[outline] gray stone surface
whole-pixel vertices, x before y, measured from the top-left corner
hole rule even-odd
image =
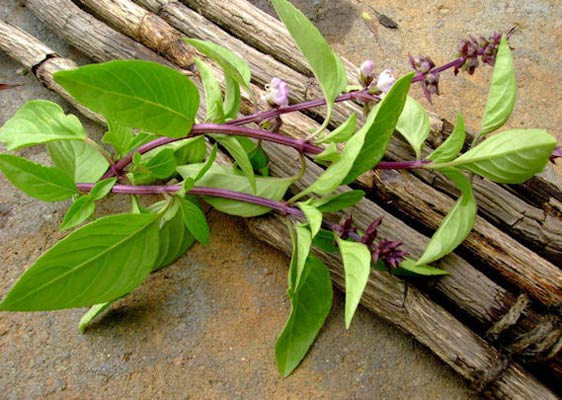
[[[289,311],[285,295],[287,258],[250,237],[241,221],[211,212],[212,242],[206,247],[197,245],[174,265],[151,276],[143,286],[118,303],[83,336],[76,328],[84,309],[44,313],[0,314],[0,352],[2,397],[10,399],[45,398],[211,398],[466,399],[474,397],[462,382],[414,340],[360,308],[350,330],[344,329],[342,297],[337,295],[333,312],[307,359],[291,377],[282,380],[274,368],[274,343]],[[484,33],[518,24],[523,30],[514,37],[520,89],[515,118],[510,122],[512,126],[540,126],[560,135],[560,99],[559,82],[562,33],[560,9],[555,1],[492,2],[488,5],[473,1],[404,1],[395,6],[374,0],[360,2],[340,1],[298,1],[340,52],[357,63],[370,56],[382,67],[392,66],[401,72],[407,71],[406,53],[428,53],[438,62],[446,61],[459,38],[468,33]],[[0,175],[0,253],[4,262],[0,274],[0,295],[5,295],[18,276],[44,251],[64,235],[56,231],[68,204],[41,203],[17,191]],[[435,100],[434,110],[451,118],[459,107],[466,113],[470,126],[476,127],[490,73],[486,70],[471,78],[464,76],[443,83],[444,98]],[[54,100],[70,112],[72,108],[41,87],[30,73],[22,77],[19,65],[0,53],[0,82],[24,84],[16,89],[0,92],[0,125],[26,101],[35,98]],[[61,54],[84,62],[88,61],[57,38],[16,1],[0,0],[0,16],[35,34]],[[369,29],[357,15],[368,4],[399,22],[400,30],[392,31],[377,24]],[[99,214],[126,207],[124,200],[113,198],[103,203]],[[49,162],[41,147],[24,150],[20,153],[42,162]],[[100,128],[87,123],[88,130],[99,134]]]

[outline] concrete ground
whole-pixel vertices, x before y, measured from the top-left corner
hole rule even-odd
[[[337,295],[331,316],[307,358],[292,376],[283,380],[276,372],[273,347],[290,309],[285,296],[288,258],[251,237],[240,220],[212,212],[210,218],[212,237],[208,247],[196,246],[172,266],[152,275],[142,287],[118,303],[83,336],[76,328],[84,309],[44,313],[0,314],[0,379],[1,397],[9,399],[47,398],[236,398],[425,399],[464,399],[475,398],[462,381],[413,339],[360,308],[350,330],[344,330],[342,295]],[[487,5],[474,1],[402,1],[397,7],[381,1],[295,1],[316,22],[338,51],[356,63],[372,57],[382,69],[392,66],[402,73],[407,71],[406,53],[433,55],[437,63],[448,60],[456,44],[465,34],[505,30],[516,24],[523,30],[514,37],[520,92],[515,115],[510,126],[543,127],[560,136],[562,123],[560,81],[562,71],[558,61],[562,55],[562,12],[556,1],[502,1]],[[0,253],[5,263],[0,273],[0,296],[4,295],[22,272],[62,235],[57,230],[68,204],[41,203],[17,191],[1,175],[0,180]],[[483,108],[489,69],[470,77],[453,78],[451,73],[443,83],[443,98],[435,100],[433,109],[451,119],[461,107],[473,129]],[[0,53],[0,83],[21,83],[21,87],[0,93],[0,125],[27,100],[39,98],[57,101],[69,112],[74,111],[56,95],[43,89],[30,74],[24,75],[19,65]],[[87,62],[81,55],[61,42],[16,1],[0,0],[0,17],[22,26],[57,50],[61,55]],[[390,30],[374,22],[369,28],[358,16],[369,4],[398,22],[399,30]],[[39,161],[48,160],[43,148],[30,148],[20,153]],[[125,207],[123,200],[114,198],[104,201],[101,212]],[[87,122],[88,130],[99,133],[99,128]],[[265,7],[265,1],[254,1]]]

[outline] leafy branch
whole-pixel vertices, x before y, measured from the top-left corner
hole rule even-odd
[[[388,69],[376,76],[373,63],[368,61],[361,66],[359,87],[343,94],[348,82],[342,62],[310,22],[286,0],[276,0],[272,3],[310,65],[325,98],[289,105],[287,84],[275,77],[259,104],[250,90],[251,72],[246,62],[222,46],[192,39],[188,41],[223,71],[223,86],[210,63],[196,60],[204,91],[201,95],[192,81],[178,71],[155,63],[137,60],[108,62],[56,73],[53,78],[80,103],[105,117],[109,128],[102,141],[111,151],[91,140],[76,117],[66,114],[55,104],[39,100],[28,102],[0,129],[0,140],[10,151],[45,143],[55,166],[45,166],[11,154],[0,154],[0,169],[14,185],[31,196],[44,201],[73,200],[60,229],[76,229],[39,258],[11,289],[0,305],[3,311],[28,311],[93,306],[80,323],[81,330],[113,302],[134,290],[151,272],[172,263],[195,242],[208,243],[209,230],[200,200],[227,214],[251,217],[274,211],[288,218],[293,246],[288,280],[291,314],[275,348],[280,374],[287,376],[298,366],[324,323],[332,304],[332,290],[329,271],[322,261],[311,254],[311,248],[340,253],[344,267],[346,292],[345,323],[348,329],[372,271],[381,269],[393,274],[436,276],[447,272],[428,265],[452,251],[468,236],[478,212],[470,178],[474,173],[499,183],[520,183],[541,172],[550,157],[555,156],[556,139],[542,129],[508,130],[483,138],[503,126],[513,110],[516,90],[512,57],[506,34],[462,43],[457,60],[437,68],[428,57],[410,58],[415,71],[398,78]],[[417,261],[408,257],[400,241],[377,237],[382,219],[377,217],[362,233],[344,211],[363,199],[363,191],[338,192],[339,188],[375,168],[434,169],[444,173],[462,193]],[[412,83],[421,82],[425,96],[439,94],[439,74],[451,68],[473,73],[479,59],[495,67],[481,130],[471,149],[461,154],[466,134],[460,113],[453,134],[424,160],[420,153],[430,131],[428,113],[408,95]],[[297,150],[304,168],[299,175],[288,178],[268,177],[268,159],[261,143],[270,142]],[[311,109],[327,105],[325,121],[303,140],[280,134],[283,114]],[[131,213],[106,216],[85,224],[94,215],[96,204],[111,193],[131,196]],[[351,100],[364,106],[365,122],[358,128],[356,114],[329,133],[334,104]],[[327,167],[312,184],[286,201],[290,186],[304,174],[305,155]],[[382,161],[396,129],[407,140],[416,155],[416,160]],[[239,116],[242,89],[261,111],[248,116]],[[138,195],[161,195],[162,199],[146,207],[139,206]],[[219,147],[231,156],[234,165],[225,166],[217,161]],[[209,151],[205,138],[216,143]],[[201,124],[197,118],[199,109],[204,112]],[[199,103],[204,93],[205,106]]]

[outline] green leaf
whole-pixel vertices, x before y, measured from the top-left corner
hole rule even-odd
[[[77,198],[68,210],[67,210],[60,228],[61,231],[67,230],[76,226],[80,224],[86,220],[94,213],[95,209],[95,203],[91,196],[88,195]]]
[[[317,258],[310,256],[306,261],[300,289],[291,296],[291,312],[288,320],[276,343],[275,352],[278,369],[282,376],[286,377],[298,366],[310,348],[323,325],[331,309],[333,294],[329,271],[325,265]]]
[[[208,64],[198,58],[195,58],[195,62],[201,75],[201,79],[204,85],[206,100],[206,120],[215,123],[225,123],[222,94],[220,85],[214,72]]]
[[[155,135],[150,134],[150,133],[142,131],[133,136],[128,148],[124,153],[129,153],[154,140],[157,138]]]
[[[213,165],[207,174],[198,181],[198,185],[207,187],[227,189],[249,194],[254,194],[246,177],[236,174],[233,168],[229,168],[216,165]],[[246,217],[256,216],[264,214],[270,211],[270,208],[238,201],[208,196],[204,196],[205,200],[218,210],[228,214]],[[293,180],[292,178],[256,177],[256,190],[255,195],[278,201],[282,200]],[[195,175],[200,169],[202,165],[194,164],[189,165],[176,168],[185,179]]]
[[[328,135],[321,139],[316,142],[320,144],[323,143],[339,143],[347,141],[353,134],[355,130],[357,123],[357,118],[356,114],[351,114],[347,120]]]
[[[108,123],[109,129],[104,135],[101,142],[111,145],[114,149],[117,157],[120,158],[124,156],[128,152],[135,137],[133,133],[131,128],[121,125],[113,121],[109,120]]]
[[[216,134],[211,136],[222,146],[223,146],[234,159],[248,180],[254,192],[256,191],[256,180],[252,164],[246,151],[235,136]]]
[[[294,270],[290,270],[291,280],[290,290],[292,288],[293,293],[299,290],[302,285],[306,262],[309,255],[312,242],[312,238],[310,229],[306,225],[300,224],[296,224],[296,253],[293,253],[294,265]],[[293,260],[291,264],[293,267]]]
[[[313,239],[317,235],[321,227],[323,218],[322,212],[321,212],[314,206],[302,203],[297,203],[297,205],[301,210],[304,214],[309,224]]]
[[[199,97],[196,86],[183,74],[173,69],[154,62],[135,60],[116,60],[105,63],[85,66],[73,70],[56,72],[53,76],[56,82],[68,91],[74,98],[87,107],[104,115],[107,119],[124,126],[146,130],[155,134],[177,138],[189,133],[199,106]]]
[[[79,329],[83,334],[86,330],[87,326],[99,315],[112,305],[116,301],[109,301],[103,303],[94,305],[84,314],[79,323]]]
[[[107,171],[109,164],[102,154],[93,147],[82,141],[71,140],[73,141],[61,141],[48,143],[47,148],[50,155],[56,166],[62,170],[76,182],[85,183],[94,183]]]
[[[314,161],[316,162],[327,161],[332,162],[336,162],[340,159],[340,155],[338,151],[337,147],[335,143],[329,143],[329,144],[322,153],[319,154],[314,156]]]
[[[109,194],[112,188],[118,180],[115,178],[108,178],[95,184],[88,195],[77,198],[66,213],[62,223],[60,229],[64,231],[74,227],[80,224],[89,218],[95,212],[95,201],[100,200]]]
[[[503,34],[499,47],[495,63],[492,81],[482,122],[482,126],[479,135],[484,135],[494,131],[503,126],[511,114],[515,105],[516,91],[516,86],[515,69],[511,52],[508,41]]]
[[[216,158],[218,147],[216,144],[214,144],[209,155],[209,156],[205,162],[205,163],[201,164],[201,168],[197,171],[193,178],[193,181],[196,182],[202,178],[209,170],[212,166]]]
[[[159,246],[157,214],[123,214],[101,218],[75,231],[59,242],[45,253],[25,272],[0,305],[0,310],[11,311],[36,311],[80,307],[111,301],[131,291],[143,282],[154,266]]]
[[[91,190],[89,194],[93,200],[97,201],[102,199],[108,195],[113,187],[117,181],[117,178],[109,178],[101,181],[97,182]]]
[[[0,128],[0,142],[4,143],[8,150],[13,150],[28,146],[59,140],[85,140],[86,134],[79,120],[73,115],[66,115],[59,105],[46,100],[33,100],[26,103]]]
[[[258,142],[254,140],[247,137],[238,136],[237,139],[247,153],[251,163],[254,171],[263,176],[267,176],[269,173],[269,160],[267,155],[261,146]]]
[[[454,250],[469,234],[474,224],[477,211],[477,205],[474,197],[470,180],[460,171],[456,169],[450,168],[441,171],[454,182],[461,191],[461,195],[453,207],[442,221],[439,227],[432,237],[423,254],[417,262],[417,265],[427,264],[439,259]]]
[[[339,160],[330,165],[322,175],[310,186],[295,197],[299,198],[310,193],[315,193],[319,195],[326,195],[332,192],[343,183],[351,182],[362,173],[374,167],[383,157],[406,99],[414,72],[399,79],[379,104],[370,113],[365,123],[347,142]]]
[[[349,241],[336,237],[337,243],[341,253],[345,272],[345,288],[346,292],[345,311],[345,320],[346,328],[349,329],[353,316],[359,304],[360,300],[369,278],[371,261],[371,254],[367,246],[361,243]]]
[[[343,64],[341,60],[332,49],[315,26],[308,20],[304,14],[286,0],[272,0],[273,5],[282,21],[291,35],[297,46],[305,57],[310,65],[311,69],[320,85],[327,101],[327,116],[331,116],[335,99],[347,87],[347,78]]]
[[[54,167],[47,167],[16,156],[5,154],[0,154],[0,169],[11,183],[19,189],[30,196],[45,201],[59,201],[66,200],[78,192],[73,182],[61,169]]]
[[[159,226],[159,236],[160,240],[158,256],[153,270],[157,270],[169,265],[185,254],[190,247],[194,244],[195,240],[185,225],[182,212],[178,212],[170,219]]]
[[[294,197],[299,198],[310,193],[315,193],[319,195],[326,195],[332,192],[340,186],[352,168],[354,163],[362,148],[364,143],[366,133],[371,127],[375,120],[377,109],[373,109],[369,115],[363,127],[354,135],[349,139],[340,155],[340,157],[336,162],[332,163],[316,181],[306,189]]]
[[[492,136],[451,162],[445,163],[433,163],[426,166],[430,168],[457,167],[469,170],[496,182],[515,184],[524,182],[536,174],[542,172],[557,143],[556,139],[546,131],[538,129],[519,129],[502,132]]]
[[[436,149],[428,156],[428,160],[436,162],[447,162],[457,157],[464,144],[466,135],[465,127],[465,123],[460,111],[457,115],[457,119],[454,130],[444,143]]]
[[[237,118],[238,116],[241,103],[240,86],[237,81],[227,74],[225,76],[225,96],[223,104],[224,110],[224,115],[226,120]]]
[[[314,237],[313,241],[313,245],[319,249],[325,252],[331,253],[335,253],[340,251],[335,242],[334,233],[331,231],[320,229],[319,233]]]
[[[346,192],[331,196],[315,200],[311,204],[315,207],[322,212],[337,212],[343,209],[352,207],[365,197],[365,192],[361,190],[351,190]]]
[[[227,76],[229,76],[248,91],[250,90],[251,72],[249,67],[245,60],[244,60],[228,49],[214,43],[190,38],[184,38],[183,40],[194,47],[206,56],[219,64]],[[232,109],[226,108],[230,111]]]
[[[427,111],[416,101],[412,98],[408,96],[402,112],[396,125],[396,128],[408,142],[415,152],[417,159],[420,159],[421,155],[421,150],[430,132],[430,123]]]
[[[205,215],[199,207],[193,203],[183,198],[179,198],[184,224],[196,240],[205,245],[209,243],[209,227]]]
[[[409,258],[405,258],[399,265],[399,269],[407,271],[415,275],[428,276],[438,276],[447,275],[448,273],[447,271],[424,264],[418,265],[417,261]]]
[[[177,166],[173,149],[167,148],[156,153],[155,155],[145,162],[142,162],[141,165],[147,168],[156,178],[163,179],[167,178],[174,174]]]
[[[400,78],[393,86],[378,106],[378,111],[375,115],[375,119],[371,126],[369,126],[364,134],[364,143],[359,154],[355,158],[353,167],[343,182],[350,183],[363,173],[373,168],[382,160],[395,129],[397,123],[406,102],[407,96],[414,73],[413,72]]]
[[[195,163],[199,163],[206,159],[207,151],[205,138],[201,136],[193,138],[187,139],[171,143],[170,148],[174,149],[176,161],[176,165],[181,165]]]

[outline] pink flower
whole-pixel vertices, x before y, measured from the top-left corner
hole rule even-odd
[[[371,83],[374,79],[375,75],[374,68],[375,70],[375,65],[373,61],[372,60],[368,60],[364,62],[363,63],[359,69],[359,82],[363,87],[367,88]]]
[[[380,92],[384,94],[388,93],[394,84],[397,80],[397,78],[393,70],[387,69],[386,68],[379,76],[377,82],[377,88]]]
[[[272,79],[270,84],[266,86],[266,90],[265,99],[270,106],[275,108],[288,106],[289,102],[289,91],[288,84],[281,79],[276,77]]]

